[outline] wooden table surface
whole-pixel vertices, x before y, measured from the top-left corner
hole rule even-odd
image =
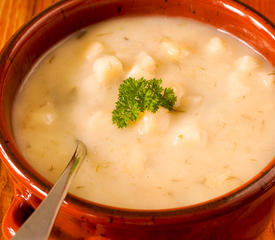
[[[57,2],[57,0],[0,0],[0,49],[1,49],[14,32],[17,31],[20,26],[25,23],[29,20],[35,15],[53,3]],[[2,218],[10,204],[13,196],[13,192],[12,185],[8,178],[6,169],[0,161],[0,225],[2,221]],[[243,0],[241,1],[253,7],[266,16],[275,23],[275,0]],[[275,239],[275,214],[267,229],[258,240],[270,240]],[[0,231],[0,240],[4,239]]]

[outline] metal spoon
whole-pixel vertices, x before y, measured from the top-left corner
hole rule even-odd
[[[74,153],[70,161],[65,169],[57,181],[48,194],[46,198],[42,201],[40,205],[21,227],[17,232],[15,236],[10,239],[15,240],[47,240],[50,234],[57,215],[65,197],[67,193],[72,180],[84,159],[87,153],[86,146],[81,141],[77,141],[77,145]]]

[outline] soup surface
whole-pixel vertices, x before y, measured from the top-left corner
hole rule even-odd
[[[183,18],[151,17],[127,17],[108,20],[91,26],[72,35],[52,49],[42,58],[29,75],[18,93],[13,110],[13,121],[14,133],[18,144],[28,162],[43,176],[53,182],[58,178],[73,153],[76,138],[87,144],[88,154],[71,187],[71,193],[83,198],[103,204],[126,208],[149,209],[173,208],[205,201],[223,194],[239,186],[260,172],[273,157],[275,152],[275,126],[274,122],[275,100],[274,68],[262,57],[238,40],[209,26]],[[136,78],[162,78],[162,86],[173,88],[177,96],[177,101],[172,112],[161,107],[156,113],[146,112],[141,114],[139,119],[126,128],[120,129],[112,122],[112,115],[118,96],[119,85],[129,76]]]

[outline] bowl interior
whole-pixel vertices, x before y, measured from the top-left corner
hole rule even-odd
[[[26,186],[42,198],[49,189],[51,184],[28,165],[16,145],[11,124],[11,111],[14,97],[23,80],[40,56],[56,43],[72,33],[93,23],[112,17],[126,15],[154,15],[177,16],[191,18],[214,26],[237,37],[251,46],[275,65],[275,32],[273,24],[243,5],[231,0],[218,1],[214,0],[187,0],[183,1],[177,0],[141,0],[137,1],[133,0],[126,1],[120,0],[96,0],[92,1],[80,0],[65,1],[64,0],[44,11],[22,28],[11,40],[2,53],[0,61],[0,99],[1,103],[0,116],[0,126],[1,150],[6,165],[18,182]],[[242,200],[245,192],[250,192],[249,196],[261,191],[255,188],[255,182],[269,182],[274,172],[274,163],[271,163],[265,170],[243,187],[216,199],[203,203],[188,207],[166,211],[136,211],[124,209],[115,209],[121,214],[131,214],[135,212],[139,214],[152,214],[175,213],[180,214],[200,211],[220,206],[222,210],[230,199],[237,198],[242,192]],[[114,208],[92,203],[70,195],[67,201],[83,208],[106,212],[114,211]]]

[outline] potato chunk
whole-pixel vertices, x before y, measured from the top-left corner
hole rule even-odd
[[[80,134],[78,137],[88,145],[92,150],[94,146],[98,143],[102,141],[105,141],[108,136],[108,132],[114,130],[114,126],[112,123],[112,118],[111,113],[103,111],[97,111],[92,114],[93,115],[83,117],[84,114],[78,117],[77,117],[75,121],[79,122],[80,121],[85,121],[85,124],[81,125],[80,123],[77,127],[79,128],[78,130]],[[107,143],[106,146],[108,145]]]
[[[240,98],[245,96],[250,93],[251,90],[250,87],[245,84],[243,80],[244,77],[242,73],[236,72],[234,72],[229,75],[229,79],[228,92],[229,96],[233,97],[234,98]]]
[[[93,69],[93,70],[97,78],[97,81],[104,84],[116,82],[121,76],[123,72],[123,67],[121,62],[116,57],[112,56],[104,56],[99,58],[94,62]]]
[[[247,55],[245,56],[244,56],[240,58],[236,61],[236,65],[238,69],[238,70],[246,72],[249,72],[259,67],[259,63],[257,59],[257,58]]]
[[[86,59],[88,60],[92,60],[99,56],[104,51],[104,47],[102,43],[98,42],[93,42],[91,43],[85,48],[84,53]]]
[[[224,52],[226,48],[226,45],[224,41],[219,37],[214,37],[210,39],[207,46],[207,49],[210,54],[218,54]]]
[[[143,77],[147,79],[153,78],[154,76],[155,71],[156,67],[156,63],[154,59],[149,55],[145,52],[141,52],[138,56],[136,63],[134,65],[128,74],[128,77],[139,78]]]
[[[25,119],[24,120],[23,124],[27,127],[38,127],[49,126],[56,120],[57,116],[57,114],[53,104],[50,102],[48,102],[44,104],[37,109],[32,111],[27,114]]]
[[[151,133],[162,132],[166,131],[169,126],[170,122],[170,115],[168,110],[164,108],[161,107],[156,113],[147,112],[146,111],[138,121],[137,126],[137,130],[140,135],[145,135]]]
[[[265,74],[267,73],[260,73],[259,75],[260,79],[263,79],[263,82],[264,86],[269,87],[274,86],[275,84],[275,73]]]
[[[174,125],[177,125],[176,126],[173,132],[173,145],[177,146],[182,144],[191,143],[195,143],[204,145],[207,141],[207,135],[205,131],[194,121],[190,120],[184,120]]]
[[[176,43],[171,41],[163,41],[161,44],[161,50],[166,54],[171,57],[175,58],[181,56],[179,55],[187,56],[191,53],[190,52],[187,47]]]
[[[184,110],[185,97],[185,92],[184,88],[182,84],[173,84],[171,87],[175,93],[176,97],[177,95],[177,100],[174,106],[174,109],[182,111]]]

